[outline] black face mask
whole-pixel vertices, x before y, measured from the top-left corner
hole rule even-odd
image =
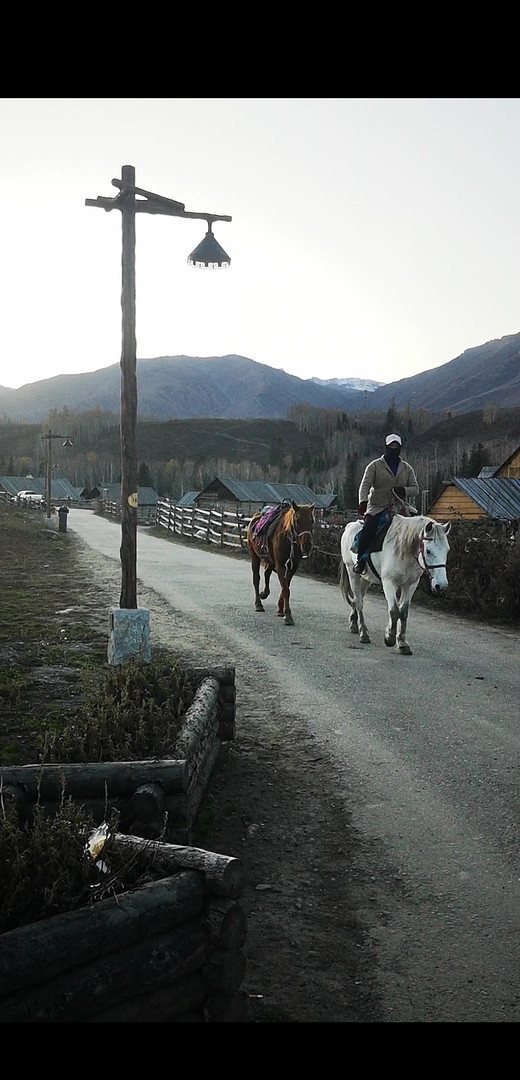
[[[401,452],[400,448],[394,449],[396,448],[387,447],[384,455],[388,460],[394,462],[398,460]]]

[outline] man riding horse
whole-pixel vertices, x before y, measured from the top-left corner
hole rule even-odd
[[[392,433],[385,438],[385,450],[382,456],[374,460],[367,465],[360,484],[358,496],[358,515],[364,517],[364,525],[357,535],[357,563],[353,569],[356,574],[363,573],[366,561],[364,557],[369,549],[382,521],[383,516],[394,503],[394,496],[403,501],[418,494],[419,488],[415,472],[409,463],[401,459],[402,440],[398,434]]]

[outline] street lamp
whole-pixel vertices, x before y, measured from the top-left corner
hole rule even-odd
[[[86,205],[103,208],[107,212],[116,209],[122,212],[122,291],[121,295],[122,321],[120,442],[121,446],[121,541],[120,554],[122,573],[122,584],[120,596],[120,609],[131,611],[137,609],[137,509],[138,503],[136,431],[137,423],[135,242],[135,213],[146,213],[205,220],[208,226],[205,237],[188,258],[190,265],[218,267],[230,265],[230,259],[213,235],[212,226],[215,221],[232,221],[230,216],[186,211],[184,204],[135,186],[135,167],[123,165],[120,179],[112,179],[111,183],[120,191],[114,198],[100,197],[85,200]],[[128,641],[127,626],[124,619],[118,619],[125,636],[127,653],[131,654],[136,645]],[[142,651],[142,631],[137,651]]]
[[[46,509],[46,517],[51,518],[51,488],[52,466],[52,453],[51,455],[52,439],[61,439],[64,447],[69,447],[73,446],[73,442],[69,436],[54,433],[49,429],[41,438],[47,442],[46,477],[46,495],[45,499]]]

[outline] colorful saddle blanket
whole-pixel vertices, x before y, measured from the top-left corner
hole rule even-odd
[[[265,506],[261,515],[256,522],[252,525],[251,534],[253,537],[257,537],[265,531],[267,531],[268,527],[279,515],[283,506],[280,503],[279,505]]]
[[[257,553],[261,558],[269,558],[268,540],[274,529],[280,514],[287,509],[290,504],[284,501],[281,504],[265,506],[258,520],[251,525],[250,534],[251,541],[254,541],[254,546]]]

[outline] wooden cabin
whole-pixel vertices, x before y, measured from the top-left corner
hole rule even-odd
[[[507,478],[520,479],[520,445],[497,469],[493,474],[496,478],[500,477]]]
[[[426,512],[437,521],[490,519],[496,521],[513,521],[520,518],[520,477],[493,476],[486,478],[454,478],[444,484],[442,492]]]
[[[317,494],[305,484],[277,484],[258,481],[245,481],[228,478],[215,477],[206,487],[197,493],[189,493],[192,500],[192,504],[202,509],[215,509],[220,511],[233,512],[249,517],[261,510],[266,505],[279,503],[285,500],[293,500],[299,504],[315,504],[318,514],[330,511],[338,499],[335,494]]]
[[[444,483],[443,490],[427,511],[428,515],[439,521],[490,519],[496,521],[515,521],[520,519],[520,445],[500,465],[483,467],[477,478],[454,478]]]

